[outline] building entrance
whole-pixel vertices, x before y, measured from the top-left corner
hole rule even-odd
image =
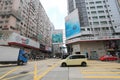
[[[98,55],[96,51],[90,51],[90,59],[96,60],[97,58],[98,60]]]

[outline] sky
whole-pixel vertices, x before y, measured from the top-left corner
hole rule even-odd
[[[50,20],[53,24],[56,30],[57,29],[65,29],[65,16],[67,16],[67,0],[40,0],[40,1],[44,8]]]

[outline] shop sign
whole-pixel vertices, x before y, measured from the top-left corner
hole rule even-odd
[[[46,51],[51,51],[52,50],[51,47],[47,46],[45,48]]]
[[[8,41],[9,42],[14,42],[22,44],[27,45],[34,47],[39,48],[39,42],[34,41],[30,39],[20,35],[16,33],[12,33],[12,35],[10,35],[10,37]]]
[[[40,45],[40,49],[45,50],[45,45],[41,44]]]

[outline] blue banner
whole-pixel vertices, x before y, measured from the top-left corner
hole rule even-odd
[[[62,33],[55,33],[57,34],[52,34],[52,43],[62,43],[63,41],[63,37]]]
[[[74,11],[66,17],[65,28],[66,34],[66,38],[72,37],[73,36],[79,33],[80,33],[81,29],[80,30],[80,25],[78,13],[77,9]]]

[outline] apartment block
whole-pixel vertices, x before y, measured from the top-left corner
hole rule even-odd
[[[120,13],[119,0],[68,0],[68,15],[66,19],[70,19],[71,15],[74,16],[75,16],[75,11],[78,10],[78,15],[79,21],[79,29],[80,29],[78,34],[76,35],[71,35],[71,37],[69,38],[67,38],[66,43],[68,45],[70,53],[72,51],[73,53],[80,52],[82,53],[89,52],[89,55],[96,54],[100,54],[100,56],[104,55],[100,53],[104,53],[105,54],[112,49],[112,50],[115,54],[115,49],[120,49],[120,43],[119,45],[120,35]],[[74,32],[76,26],[74,25],[72,29],[74,29],[73,32]],[[86,43],[88,43],[92,45],[90,46],[89,44],[87,47]],[[112,47],[110,47],[110,45],[113,46],[114,44],[114,48]],[[105,45],[108,45],[109,43],[109,48]],[[97,43],[98,41],[99,45],[97,45],[96,41]],[[94,46],[91,44],[96,44]],[[75,22],[71,24],[73,25]],[[70,28],[65,28],[68,29]],[[77,27],[76,29],[78,29]]]
[[[11,31],[19,33],[20,35],[31,39],[35,41],[38,41],[43,44],[47,46],[51,46],[52,42],[51,41],[51,34],[52,24],[47,15],[44,9],[39,0],[0,0],[0,31]]]

